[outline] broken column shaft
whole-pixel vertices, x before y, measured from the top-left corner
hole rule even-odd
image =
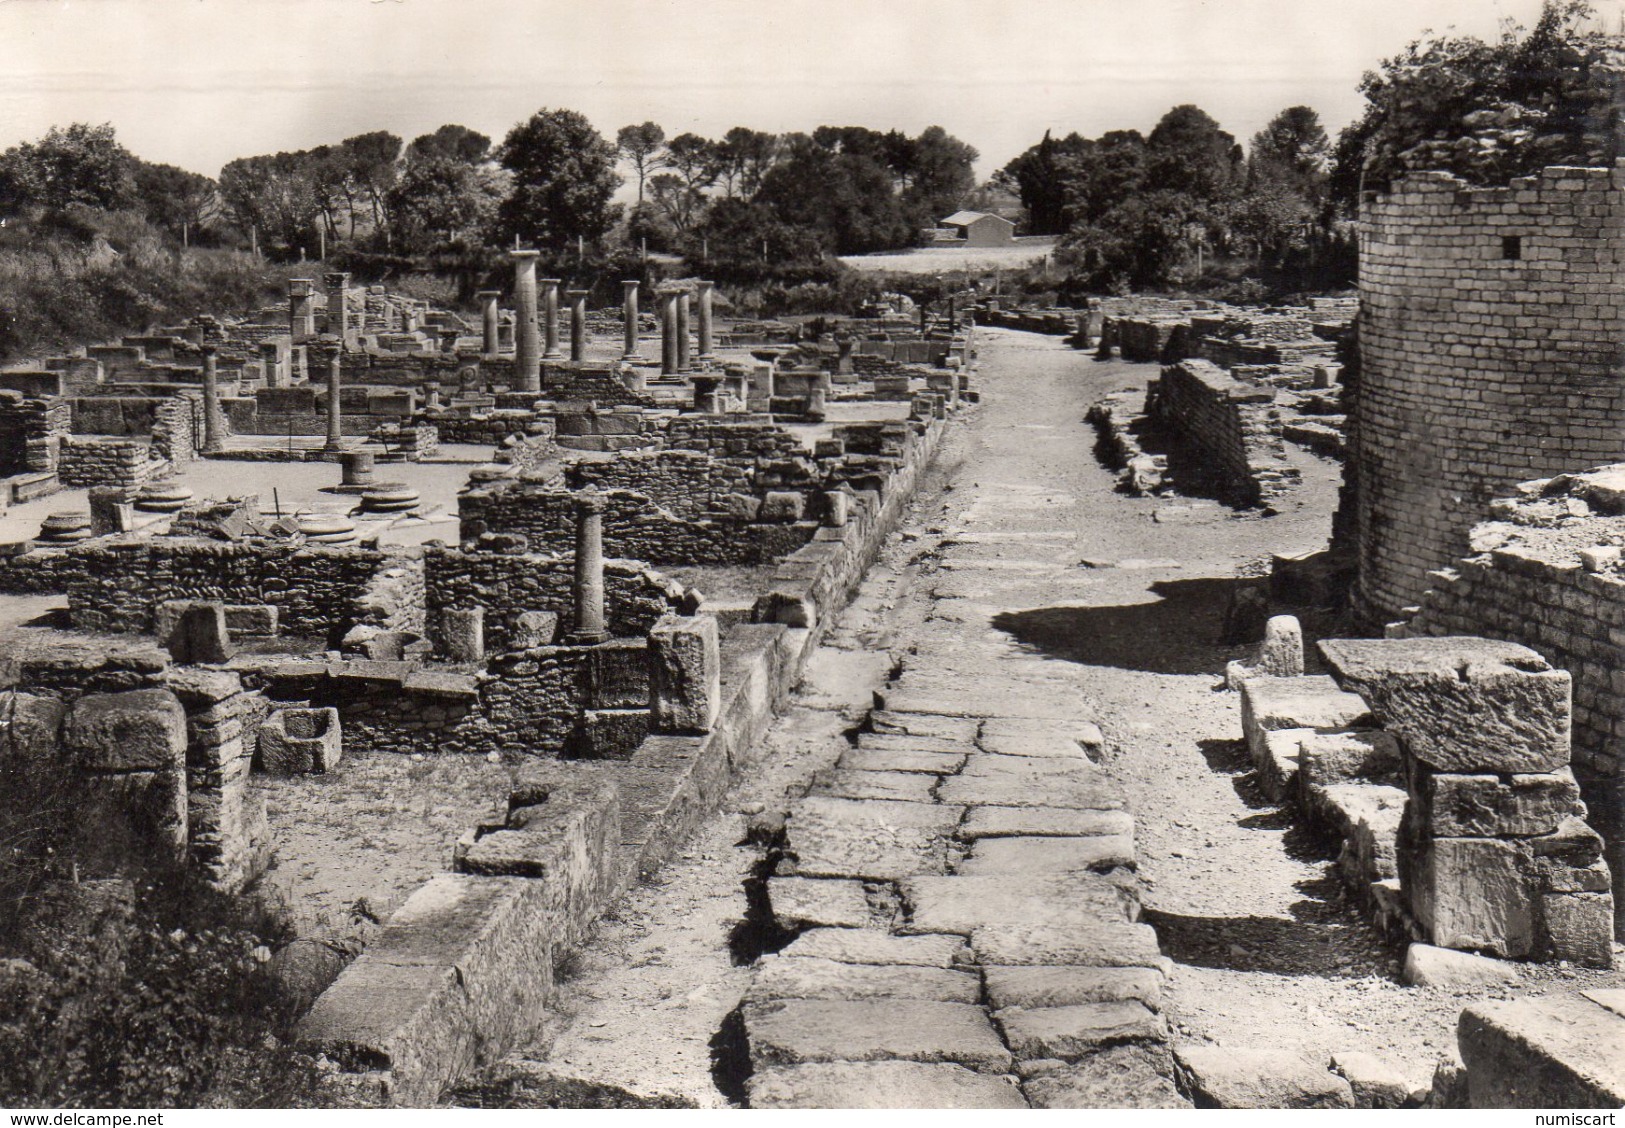
[[[586,301],[589,291],[576,289],[565,292],[569,303],[570,327],[570,360],[575,363],[581,363],[585,357],[586,335]]]
[[[534,250],[516,250],[511,253],[515,269],[514,291],[516,308],[515,377],[518,390],[528,392],[540,390],[540,343],[537,321],[537,285],[536,274],[539,252]]]
[[[713,310],[714,282],[700,280],[697,284],[698,328],[698,357],[702,360],[713,359]]]
[[[202,449],[204,453],[215,453],[224,449],[224,423],[219,396],[216,351],[215,345],[206,345],[201,348],[202,356],[203,400],[204,410],[204,439]]]
[[[575,624],[569,640],[574,645],[588,645],[604,642],[609,637],[605,617],[604,565],[602,541],[602,521],[608,498],[596,491],[587,491],[577,495],[575,501],[576,518],[575,573]]]
[[[329,452],[339,452],[343,450],[341,407],[342,361],[342,348],[337,348],[333,353],[329,361],[327,399],[327,437],[324,449]]]
[[[623,320],[624,342],[623,358],[628,360],[639,359],[638,346],[638,320],[639,316],[638,297],[639,281],[622,281],[623,291]]]
[[[328,333],[347,341],[349,328],[346,296],[350,275],[342,272],[333,272],[325,275],[328,303]]]
[[[559,291],[562,281],[558,279],[543,279],[541,283],[543,304],[544,359],[560,359],[558,320],[559,308]]]
[[[486,290],[480,291],[475,295],[481,304],[483,337],[482,344],[482,354],[495,357],[499,351],[499,307],[500,291]]]
[[[662,335],[662,374],[670,376],[678,371],[677,324],[677,297],[675,291],[657,291],[660,307]]]
[[[677,371],[688,371],[691,366],[690,323],[690,307],[691,295],[686,289],[677,294]]]

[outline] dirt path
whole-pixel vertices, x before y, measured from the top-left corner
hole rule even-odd
[[[607,919],[567,987],[566,1017],[523,1055],[547,1074],[637,1094],[666,1094],[710,1107],[739,1102],[744,1092],[733,1015],[753,978],[749,962],[762,952],[760,910],[745,895],[763,852],[750,844],[752,826],[785,809],[845,752],[875,690],[887,683],[968,695],[1026,684],[1035,695],[1073,694],[1105,732],[1102,766],[1134,816],[1146,919],[1175,963],[1162,1003],[1174,1041],[1291,1049],[1318,1060],[1339,1049],[1375,1052],[1421,1087],[1453,1040],[1463,998],[1399,983],[1396,956],[1343,898],[1323,847],[1306,838],[1253,788],[1242,753],[1235,696],[1215,690],[1225,662],[1239,653],[1215,643],[1236,572],[1271,554],[1311,550],[1325,543],[1337,472],[1332,464],[1302,455],[1305,480],[1267,519],[1184,498],[1132,499],[1112,491],[1113,476],[1095,463],[1085,409],[1109,391],[1144,385],[1153,368],[1093,360],[1049,337],[982,329],[979,383],[987,397],[953,433],[906,523],[814,662],[797,704],[774,728],[763,764],[690,848]]]

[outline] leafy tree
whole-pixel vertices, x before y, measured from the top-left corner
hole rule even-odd
[[[386,197],[392,230],[403,251],[425,252],[455,241],[472,239],[493,221],[502,195],[501,184],[491,170],[474,163],[448,156],[429,156],[410,161]]]
[[[541,111],[511,130],[500,148],[500,162],[513,176],[512,191],[498,210],[497,231],[503,243],[516,237],[561,252],[579,237],[597,240],[615,224],[619,209],[611,206],[610,198],[621,181],[615,170],[616,151],[581,114],[567,110]]]
[[[214,181],[205,176],[165,164],[154,164],[137,160],[133,167],[134,190],[140,206],[152,223],[183,242],[190,242],[217,212],[217,195]]]
[[[1445,169],[1477,184],[1498,184],[1553,164],[1608,166],[1622,154],[1620,142],[1625,87],[1620,60],[1621,37],[1592,29],[1594,11],[1586,0],[1546,0],[1533,30],[1510,24],[1497,42],[1487,43],[1475,37],[1432,36],[1420,39],[1364,76],[1360,88],[1368,102],[1364,115],[1340,136],[1332,180],[1339,203],[1351,213],[1357,206],[1360,187],[1379,189],[1411,169]]]
[[[733,197],[736,190],[746,198],[750,198],[759,190],[762,179],[777,159],[779,146],[778,135],[735,126],[727,132],[717,147],[717,177],[723,182],[725,197]]]
[[[1212,117],[1194,105],[1184,104],[1173,108],[1160,120],[1147,139],[1147,177],[1158,189],[1186,194],[1203,201],[1218,201],[1232,195],[1241,182],[1242,152],[1232,135],[1222,130]]]
[[[649,180],[649,195],[653,207],[665,220],[671,229],[679,236],[686,234],[704,210],[705,201],[703,193],[684,182],[681,176],[668,172],[655,175]]]
[[[402,139],[386,131],[374,131],[346,139],[339,145],[339,154],[352,182],[370,205],[373,229],[387,234],[385,199],[398,174],[397,164],[402,150]]]
[[[1048,130],[1040,142],[1008,163],[996,176],[996,180],[1017,194],[1028,211],[1030,233],[1042,235],[1059,234],[1067,229],[1066,210],[1069,202],[1070,158],[1092,144],[1075,132],[1056,142]]]
[[[265,242],[290,250],[303,244],[320,209],[310,174],[308,154],[299,152],[282,152],[275,154],[236,159],[223,167],[218,181],[220,200],[225,213],[245,235],[256,228]]]
[[[1252,138],[1248,159],[1248,176],[1250,185],[1265,181],[1285,181],[1312,198],[1317,198],[1327,173],[1330,142],[1317,113],[1307,106],[1294,106],[1280,112]]]
[[[651,120],[639,125],[622,126],[617,135],[616,146],[618,153],[630,163],[636,175],[639,207],[643,204],[645,184],[648,177],[663,164],[659,153],[666,142],[663,128]]]
[[[408,164],[434,159],[445,159],[473,165],[486,161],[490,156],[491,140],[488,136],[458,124],[445,124],[432,133],[422,135],[412,141],[407,148],[405,157]]]
[[[903,204],[914,218],[915,226],[923,226],[954,212],[975,186],[974,163],[980,154],[972,146],[950,135],[941,126],[930,126],[909,145],[908,185],[902,194]]]
[[[826,248],[840,254],[862,253],[912,244],[916,234],[893,189],[893,171],[881,161],[882,149],[868,142],[884,136],[869,130],[823,128],[811,137],[794,133],[785,138],[785,157],[766,174],[755,200],[770,208],[780,224],[819,232]]]
[[[117,140],[112,124],[73,123],[65,127],[52,127],[40,141],[18,145],[6,153],[7,172],[5,189],[12,205],[33,204],[55,209],[78,205],[114,210],[135,204],[134,158]]]
[[[698,191],[715,183],[720,171],[717,144],[693,133],[685,133],[673,138],[667,143],[664,161],[665,167],[671,170],[688,189]]]

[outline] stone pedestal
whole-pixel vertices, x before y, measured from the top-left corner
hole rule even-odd
[[[350,274],[342,272],[331,272],[324,276],[327,290],[328,310],[328,333],[348,343],[350,330],[347,295]]]
[[[456,663],[478,663],[485,659],[485,646],[483,630],[485,607],[468,608],[448,608],[441,611],[441,633],[448,661]]]
[[[346,451],[341,456],[341,485],[348,487],[359,487],[371,485],[374,479],[374,453],[370,451]]]
[[[559,346],[559,296],[561,283],[561,279],[544,279],[541,283],[542,290],[543,324],[545,350],[543,354],[544,359],[561,359],[561,354]]]
[[[536,270],[540,252],[533,250],[517,250],[510,253],[515,269],[516,328],[515,333],[515,382],[517,390],[527,392],[540,391],[541,342],[537,323],[538,315]]]
[[[638,299],[639,282],[634,280],[622,281],[623,291],[623,359],[630,360],[640,359],[638,337],[639,304]]]
[[[482,353],[487,356],[495,356],[500,352],[499,332],[500,320],[499,309],[500,291],[488,290],[477,292],[476,297],[481,306],[482,322]]]
[[[665,733],[705,733],[712,729],[720,708],[721,687],[719,639],[716,619],[708,614],[691,617],[668,616],[656,624],[649,634],[651,689],[650,716],[655,731]]]
[[[114,535],[131,531],[134,524],[134,506],[126,490],[117,486],[94,486],[89,489],[90,536]]]
[[[567,291],[565,296],[568,300],[570,323],[570,360],[574,363],[581,363],[585,358],[586,336],[586,302],[589,291],[576,289]]]
[[[271,388],[278,388],[286,386],[281,347],[277,341],[262,341],[259,347],[259,353],[264,386]]]
[[[310,279],[291,279],[288,284],[289,290],[290,320],[290,333],[295,342],[314,336],[316,331],[313,296],[314,290],[314,281]]]
[[[589,490],[576,495],[575,595],[575,623],[568,642],[575,645],[590,645],[606,641],[609,636],[606,622],[602,536],[602,520],[608,499],[600,492]]]
[[[850,334],[842,333],[835,338],[837,346],[837,356],[835,374],[840,375],[853,375],[853,354],[856,341]]]

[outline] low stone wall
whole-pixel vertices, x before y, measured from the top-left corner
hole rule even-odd
[[[78,436],[63,437],[59,454],[58,473],[63,485],[71,487],[112,486],[133,490],[168,465],[152,457],[148,443],[131,440],[82,438]]]
[[[768,729],[810,655],[890,533],[938,445],[945,423],[935,420],[918,424],[919,436],[882,490],[857,497],[846,525],[828,529],[779,567],[772,590],[758,604],[759,623],[734,626],[722,640],[721,708],[710,732],[701,736],[657,735],[646,738],[626,760],[551,764],[515,787],[508,821],[476,830],[459,848],[459,873],[435,878],[390,919],[383,936],[321,996],[299,1030],[300,1042],[339,1061],[351,1092],[370,1102],[404,1105],[431,1104],[448,1084],[497,1060],[528,1033],[554,998],[554,967],[590,929],[600,913],[637,879],[650,873],[715,810],[737,772],[758,761]]]
[[[574,629],[574,558],[526,552],[468,551],[431,544],[424,552],[427,635],[441,651],[446,643],[441,614],[448,609],[485,608],[484,633],[487,652],[510,650],[520,615],[527,612],[556,613],[561,637]],[[683,586],[634,561],[606,560],[604,577],[606,621],[614,637],[642,636],[662,616],[683,602]]]
[[[357,547],[333,548],[287,542],[228,542],[186,537],[121,537],[101,539],[69,550],[75,561],[67,586],[70,614],[76,629],[122,633],[143,633],[153,629],[155,607],[170,600],[213,601],[236,605],[271,604],[278,607],[281,631],[288,634],[322,636],[335,641],[355,624],[358,603],[387,558],[380,550]]]
[[[71,432],[71,406],[67,400],[58,398],[28,399],[20,391],[0,390],[0,477],[32,472],[56,471],[60,442]]]
[[[1176,476],[1209,489],[1233,504],[1253,505],[1278,495],[1294,481],[1297,473],[1285,463],[1280,420],[1273,408],[1274,390],[1238,381],[1208,361],[1190,360],[1164,367],[1160,379],[1148,385],[1146,415],[1170,435],[1169,467]]]

